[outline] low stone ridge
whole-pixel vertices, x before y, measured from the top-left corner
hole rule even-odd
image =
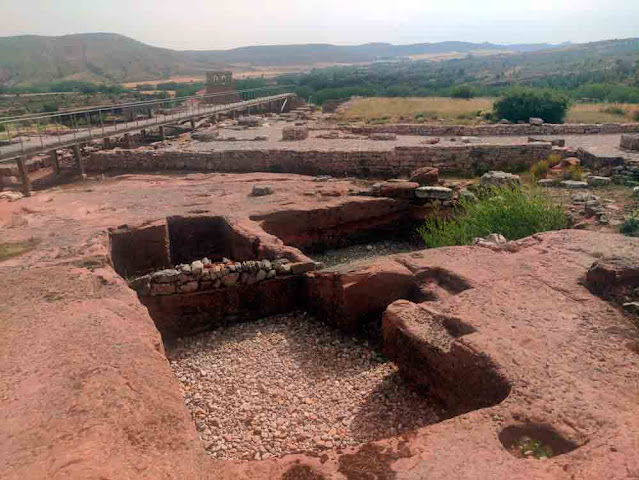
[[[436,136],[517,136],[540,135],[576,135],[601,134],[639,133],[639,123],[615,123],[593,124],[551,124],[545,123],[541,125],[501,123],[497,124],[477,125],[439,125],[417,124],[397,124],[354,126],[346,126],[342,128],[355,134],[363,134],[367,135],[374,132],[386,132],[401,135]]]
[[[239,262],[234,262],[227,260],[222,263],[213,263],[207,258],[190,263],[179,265],[174,268],[161,270],[154,273],[135,278],[129,282],[129,286],[142,296],[170,295],[196,292],[240,285],[250,285],[274,278],[278,275],[298,275],[314,270],[317,265],[313,262],[291,262],[287,259],[283,258],[275,260],[259,260]]]
[[[380,141],[392,141],[397,139],[397,135],[394,133],[372,133],[367,137],[371,140]]]

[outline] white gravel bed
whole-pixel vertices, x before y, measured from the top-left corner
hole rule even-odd
[[[264,459],[298,452],[315,453],[334,448],[338,449],[395,435],[437,422],[440,417],[437,409],[423,396],[414,391],[399,377],[396,367],[360,339],[353,338],[302,313],[272,317],[179,340],[169,353],[170,363],[182,387],[187,407],[191,412],[205,447],[212,456],[219,459]]]
[[[358,244],[336,249],[330,249],[319,253],[309,254],[314,260],[323,264],[324,268],[328,268],[361,260],[370,260],[378,257],[411,252],[425,249],[426,246],[412,241],[399,239],[394,239],[363,244]]]

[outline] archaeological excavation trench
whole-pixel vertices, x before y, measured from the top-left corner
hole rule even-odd
[[[458,319],[435,313],[427,302],[462,292],[472,287],[467,281],[439,268],[413,273],[400,263],[386,258],[376,262],[358,262],[325,268],[308,256],[328,249],[357,247],[379,236],[392,243],[391,235],[413,231],[411,222],[400,221],[402,210],[390,204],[371,217],[363,210],[353,207],[307,211],[286,211],[247,219],[206,215],[177,216],[135,227],[123,225],[109,232],[110,258],[115,269],[135,290],[164,338],[167,354],[206,451],[215,458],[257,460],[293,453],[319,454],[330,449],[342,449],[410,432],[458,414],[501,403],[509,394],[510,384],[488,357],[459,342],[476,330]]]

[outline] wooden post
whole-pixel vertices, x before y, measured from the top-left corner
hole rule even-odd
[[[194,130],[195,130],[195,120],[191,119],[190,121],[191,129]]]
[[[22,184],[22,189],[24,196],[28,197],[31,196],[31,184],[27,169],[25,163],[25,156],[20,156],[17,160],[18,169]]]
[[[111,149],[111,141],[110,137],[104,137],[103,142],[103,147],[106,151],[107,150]]]
[[[60,167],[58,157],[57,150],[54,150],[50,152],[51,158],[51,164],[53,168],[53,172],[55,176],[59,175],[60,171]]]
[[[75,162],[77,170],[81,175],[85,175],[84,166],[82,161],[82,157],[80,148],[79,144],[75,144],[73,148]]]
[[[162,141],[164,141],[166,140],[165,133],[165,129],[163,125],[159,126],[159,133],[162,139]]]
[[[124,136],[124,148],[129,149],[133,148],[132,147],[131,135],[129,133],[125,133]]]
[[[140,134],[140,136],[142,141],[146,141],[146,129],[141,129]]]

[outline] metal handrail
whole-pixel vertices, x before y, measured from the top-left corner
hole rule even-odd
[[[139,130],[140,128],[152,127],[186,119],[245,107],[249,109],[266,101],[276,101],[293,94],[288,85],[208,94],[98,107],[94,107],[65,112],[54,112],[44,115],[34,115],[17,117],[13,119],[4,119],[0,124],[5,126],[9,143],[6,147],[0,144],[0,164],[13,161],[17,157],[57,148],[64,148],[82,141]],[[128,108],[133,109],[134,115],[136,108],[152,107],[159,104],[170,105],[172,103],[186,107],[170,112],[154,112],[152,108],[148,108],[148,117],[141,121],[138,116],[130,120],[126,118],[122,121],[114,119],[107,123],[103,113]],[[234,101],[222,104],[202,104],[198,101],[215,97],[232,97]],[[54,133],[42,129],[42,118],[52,122]],[[63,125],[63,116],[72,122],[69,130],[60,130]],[[39,138],[39,145],[26,144],[32,136]],[[194,104],[184,104],[191,99],[199,100]],[[254,97],[244,100],[236,101],[246,95]],[[91,113],[97,113],[98,118],[93,121]],[[11,138],[17,138],[18,142],[11,143]],[[35,127],[36,132],[33,136],[30,131]],[[83,121],[82,125],[78,123],[78,116]],[[277,94],[277,90],[285,92]]]
[[[0,118],[0,125],[10,123],[22,122],[30,120],[39,120],[47,118],[53,118],[71,115],[81,114],[126,108],[154,105],[175,102],[183,102],[190,99],[202,99],[239,94],[258,92],[266,90],[271,90],[292,89],[294,85],[271,86],[217,93],[168,98],[127,103],[96,106],[73,110],[53,112],[45,114],[26,114],[19,116]]]

